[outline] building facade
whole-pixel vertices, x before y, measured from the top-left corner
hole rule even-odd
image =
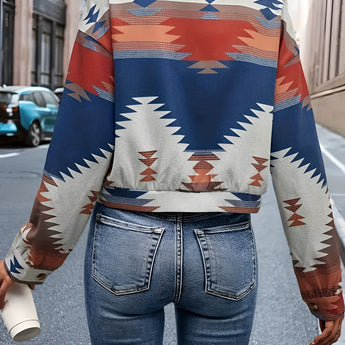
[[[80,7],[86,0],[0,0],[0,85],[42,85],[53,89],[63,85],[78,24]],[[323,125],[345,136],[345,0],[289,0],[293,19],[297,33],[297,40],[301,47],[302,60],[312,100],[316,120]]]
[[[324,126],[344,136],[345,136],[345,0],[309,0],[310,3],[308,24],[305,31],[305,39],[302,46],[303,52],[303,61],[315,115],[317,121]]]
[[[0,0],[1,10],[0,38],[1,42],[0,63],[1,61],[0,85],[40,85],[54,89],[63,85],[66,74],[67,67],[78,25],[81,0]]]
[[[15,0],[2,0],[0,3],[0,18],[1,22],[0,29],[0,45],[1,49],[0,60],[0,79],[5,83],[11,82],[13,78],[13,47],[14,27],[15,5]]]

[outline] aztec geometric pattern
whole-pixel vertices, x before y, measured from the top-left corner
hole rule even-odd
[[[341,277],[338,242],[310,100],[288,11],[285,0],[88,0],[84,8],[70,63],[54,136],[50,146],[40,187],[38,191],[29,222],[20,230],[6,259],[7,268],[13,278],[23,282],[39,283],[62,264],[75,245],[88,220],[96,202],[115,208],[151,212],[224,212],[257,213],[271,173],[285,231],[302,297],[316,316],[328,320],[336,319],[343,311],[342,293],[338,286]]]

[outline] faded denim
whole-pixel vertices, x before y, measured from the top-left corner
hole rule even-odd
[[[87,315],[92,344],[97,345],[115,344],[122,345],[161,345],[163,341],[164,321],[164,306],[172,302],[175,306],[178,345],[244,345],[248,344],[253,321],[257,291],[257,260],[254,235],[251,226],[249,214],[229,213],[160,213],[138,212],[110,208],[97,203],[92,215],[85,261],[85,283]]]

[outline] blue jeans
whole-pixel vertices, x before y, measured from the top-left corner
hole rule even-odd
[[[175,308],[178,345],[244,345],[248,344],[253,321],[257,290],[257,260],[254,236],[251,227],[249,214],[221,213],[151,213],[112,209],[100,204],[96,204],[91,220],[85,263],[85,283],[87,316],[92,344],[97,345],[113,344],[124,345],[161,345],[163,341],[164,319],[164,306],[173,301]]]

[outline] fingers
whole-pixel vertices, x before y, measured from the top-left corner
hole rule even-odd
[[[13,281],[9,276],[5,268],[4,263],[3,261],[0,261],[0,309],[2,309],[4,305],[5,296],[8,289],[14,282]]]
[[[327,321],[323,323],[322,325],[320,321],[320,326],[322,331],[322,332],[319,336],[315,337],[314,342],[313,340],[312,345],[316,344],[319,345],[325,345],[332,344],[328,341],[330,341],[332,332],[335,322],[336,321]],[[322,330],[322,327],[323,328],[325,329]]]
[[[335,322],[331,336],[330,343],[331,344],[335,343],[339,338],[341,334],[341,330],[342,320],[343,318],[339,319],[338,318]]]
[[[6,279],[1,282],[0,293],[0,308],[1,310],[4,306],[4,302],[7,291],[9,288],[13,283],[13,281],[9,278],[10,279]]]
[[[344,314],[337,320],[335,321],[338,321],[337,325],[337,329],[335,333],[335,335],[333,341],[334,342],[338,341],[338,340],[340,337],[341,336],[342,324],[344,318]]]
[[[320,327],[323,333],[316,337],[312,343],[312,345],[330,345],[336,342],[339,338],[341,334],[341,329],[342,323],[344,316],[342,315],[341,317],[336,320],[332,321],[320,321]]]

